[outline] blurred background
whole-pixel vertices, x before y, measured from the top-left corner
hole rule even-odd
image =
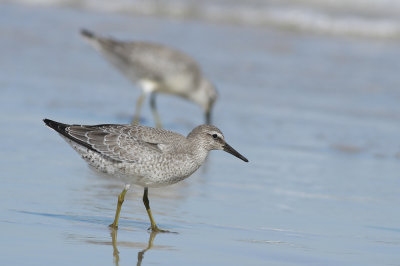
[[[1,236],[0,264],[5,265],[133,265],[307,265],[399,265],[400,229],[400,195],[400,103],[400,0],[382,0],[204,1],[15,0],[0,2],[0,119],[2,140],[0,144],[0,224]],[[194,57],[199,63],[207,77],[215,83],[219,93],[212,120],[223,132],[227,141],[251,161],[247,164],[228,154],[217,151],[211,153],[206,165],[188,179],[170,187],[150,190],[149,195],[155,219],[160,227],[178,233],[149,235],[147,214],[141,200],[143,188],[135,187],[128,193],[121,214],[120,227],[116,236],[107,227],[113,219],[117,197],[124,185],[117,181],[96,176],[67,144],[43,124],[42,118],[77,124],[130,123],[140,91],[85,42],[78,33],[82,27],[121,40],[145,40],[172,46]],[[164,127],[185,135],[204,120],[201,108],[177,97],[162,94],[156,99]],[[142,110],[142,124],[153,126],[152,116],[147,103]]]

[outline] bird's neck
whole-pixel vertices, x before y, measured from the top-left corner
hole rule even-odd
[[[195,162],[200,165],[203,164],[207,157],[209,151],[204,148],[204,144],[203,146],[200,142],[195,141],[197,140],[195,140],[193,139],[188,141],[190,142],[192,141],[193,143],[189,143],[192,157]]]
[[[205,110],[207,110],[209,107],[209,97],[207,94],[207,93],[206,89],[202,88],[199,89],[195,90],[194,90],[188,95],[189,99],[194,102],[198,104],[200,106]],[[203,81],[202,80],[200,86],[205,86]]]

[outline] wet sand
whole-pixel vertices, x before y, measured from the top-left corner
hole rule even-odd
[[[0,201],[1,248],[0,261],[1,265],[113,265],[132,265],[142,258],[142,265],[395,265],[400,261],[398,250],[400,245],[399,206],[400,141],[398,137],[400,112],[399,45],[397,41],[304,34],[248,27],[88,12],[64,8],[44,8],[2,4],[0,10],[0,70],[1,172]],[[113,219],[117,196],[123,187],[121,183],[96,176],[65,142],[41,122],[45,117],[69,123],[128,123],[133,115],[134,104],[140,92],[80,38],[79,30],[83,27],[122,39],[151,40],[174,46],[190,54],[198,60],[205,72],[216,84],[220,94],[213,119],[232,145],[251,161],[247,164],[223,152],[212,152],[206,166],[184,182],[167,188],[150,190],[149,198],[158,226],[178,233],[152,236],[147,230],[149,223],[142,201],[142,188],[134,187],[128,194],[121,213],[120,228],[116,236],[107,226]],[[202,110],[189,102],[162,94],[158,99],[162,120],[166,128],[186,134],[195,126],[203,122]],[[151,113],[147,105],[143,110],[143,124],[153,126]]]

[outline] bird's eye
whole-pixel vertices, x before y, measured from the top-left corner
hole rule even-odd
[[[217,134],[213,134],[212,137],[215,139],[217,139],[218,135]]]

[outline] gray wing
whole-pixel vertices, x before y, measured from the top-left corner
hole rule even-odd
[[[139,126],[115,125],[99,125],[95,126],[73,125],[66,128],[66,132],[72,140],[104,156],[116,161],[125,162],[138,162],[143,157],[143,153],[149,156],[155,156],[163,153],[162,145],[168,145],[169,141],[166,140],[164,130],[158,130],[151,128],[147,128]],[[180,136],[179,134],[173,133],[174,134]]]
[[[97,41],[100,47],[100,51],[105,55],[107,59],[121,71],[130,78],[135,80],[140,79],[144,79],[153,80],[159,82],[165,82],[169,77],[180,76],[191,79],[191,83],[195,86],[199,83],[201,75],[201,71],[195,60],[189,56],[178,51],[159,44],[143,42],[126,42],[116,41],[112,39],[98,38]]]

